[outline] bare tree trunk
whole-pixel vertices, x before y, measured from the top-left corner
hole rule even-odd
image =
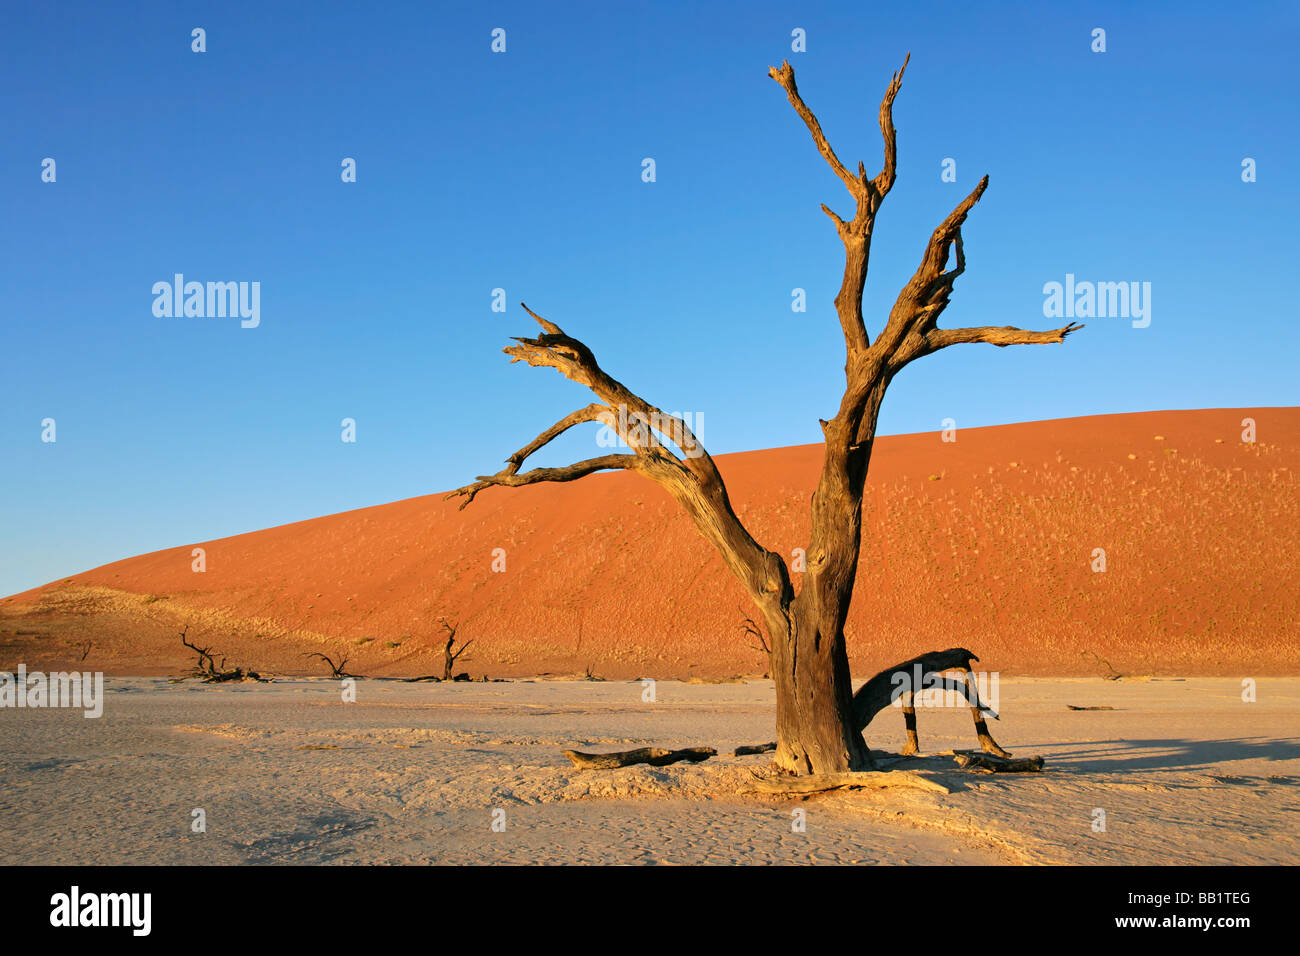
[[[767,630],[772,675],[777,693],[778,764],[798,774],[834,774],[869,768],[871,759],[855,719],[844,627],[853,595],[861,542],[861,504],[879,410],[887,386],[898,371],[917,358],[960,343],[985,343],[999,346],[1061,342],[1079,326],[1032,332],[1008,326],[943,329],[936,327],[965,264],[960,227],[989,184],[986,176],[933,232],[916,272],[900,292],[876,341],[870,341],[861,309],[875,215],[896,180],[897,146],[892,110],[907,63],[906,59],[886,90],[878,112],[885,159],[880,173],[870,178],[860,161],[855,172],[843,165],[800,95],[790,63],[769,70],[812,135],[815,146],[856,202],[853,218],[847,221],[823,205],[845,248],[845,267],[835,307],[845,344],[845,387],[836,416],[822,423],[826,450],[819,484],[813,496],[807,564],[797,596],[784,557],[759,545],[736,515],[714,461],[681,418],[665,414],[604,372],[587,346],[524,306],[544,332],[503,349],[513,360],[551,368],[593,392],[601,400],[571,413],[507,459],[507,467],[450,493],[465,498],[462,509],[487,487],[573,481],[603,470],[630,470],[656,481],[676,499],[753,599]],[[615,430],[631,453],[602,455],[564,466],[519,471],[525,460],[571,427],[599,421]]]
[[[771,662],[777,702],[777,748],[775,762],[784,769],[801,774],[820,774],[869,769],[872,765],[862,734],[855,729],[852,716],[852,685],[842,624],[837,613],[819,618],[812,604],[796,601],[789,632],[774,636]]]

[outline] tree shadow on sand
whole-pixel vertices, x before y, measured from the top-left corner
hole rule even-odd
[[[1071,773],[1133,773],[1174,770],[1192,770],[1239,761],[1254,760],[1283,761],[1300,759],[1300,740],[1264,737],[1218,740],[1158,739],[1114,740],[1092,741],[1080,747],[1052,752],[1051,745],[1021,745],[1018,749],[1028,752],[1049,749],[1049,764],[1059,770]]]

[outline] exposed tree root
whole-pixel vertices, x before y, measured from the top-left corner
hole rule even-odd
[[[915,771],[870,771],[755,778],[754,785],[759,792],[783,794],[809,794],[844,788],[906,788],[944,794],[952,792],[948,787]]]

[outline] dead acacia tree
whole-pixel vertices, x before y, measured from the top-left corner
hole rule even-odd
[[[630,470],[657,482],[681,505],[754,601],[769,638],[771,670],[777,693],[777,764],[796,773],[835,773],[868,768],[871,759],[855,720],[844,627],[853,593],[861,543],[861,506],[880,408],[888,384],[910,362],[953,345],[981,342],[998,346],[1062,342],[1078,325],[1038,332],[1012,327],[939,328],[937,323],[966,264],[960,227],[989,184],[986,175],[932,233],[915,273],[899,293],[879,335],[871,341],[862,314],[862,301],[872,232],[879,208],[896,181],[897,139],[892,112],[907,63],[906,59],[886,89],[878,115],[885,151],[882,171],[870,178],[861,162],[854,173],[840,161],[796,86],[794,71],[788,62],[769,70],[810,132],[815,145],[856,205],[847,221],[822,204],[845,248],[844,273],[835,305],[845,344],[845,387],[836,415],[820,422],[826,443],[821,475],[811,501],[811,533],[801,587],[797,594],[783,556],[758,544],[735,513],[714,461],[681,418],[668,415],[604,372],[587,346],[523,305],[543,330],[536,338],[520,338],[503,350],[515,361],[555,369],[573,382],[587,387],[600,399],[562,418],[508,458],[504,469],[450,493],[465,498],[462,509],[487,487],[570,481],[604,470]],[[525,460],[573,426],[598,421],[614,429],[630,453],[600,455],[566,466],[520,470]]]
[[[470,681],[469,675],[464,673],[453,678],[453,666],[473,642],[467,640],[458,650],[454,650],[455,639],[459,624],[450,623],[446,618],[440,618],[439,623],[446,632],[447,638],[443,649],[444,659],[442,676],[428,675],[402,679],[406,682],[449,682],[457,680]]]
[[[332,679],[344,679],[355,676],[347,673],[344,669],[351,657],[345,652],[341,653],[337,665],[332,658],[320,652],[306,653],[305,656],[309,658],[319,658],[330,667]]]
[[[237,667],[226,671],[224,655],[218,662],[210,647],[200,647],[187,640],[188,625],[179,635],[183,645],[198,654],[198,659],[185,679],[196,679],[206,683],[217,683],[250,680],[260,682],[268,682],[255,671]]]
[[[448,635],[443,650],[444,654],[443,681],[453,681],[453,665],[464,653],[473,641],[465,641],[458,650],[453,651],[458,624],[453,624],[444,618],[439,622]]]

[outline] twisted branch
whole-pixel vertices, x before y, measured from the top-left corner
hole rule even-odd
[[[474,482],[448,493],[445,498],[464,497],[463,510],[481,490],[494,485],[512,487],[543,482],[567,482],[599,471],[615,469],[634,471],[659,483],[683,506],[705,538],[715,545],[728,565],[752,593],[783,595],[789,588],[789,578],[781,558],[758,545],[734,513],[724,483],[713,459],[682,418],[664,413],[603,371],[589,347],[521,303],[522,308],[544,329],[536,338],[514,337],[516,344],[503,349],[513,362],[521,361],[531,366],[554,368],[570,380],[587,387],[601,400],[567,415],[508,458],[506,467],[494,475],[480,476]],[[519,473],[523,461],[574,425],[597,420],[610,427],[633,452],[600,456],[557,468],[536,468]],[[683,456],[676,455],[665,441],[675,444]]]

